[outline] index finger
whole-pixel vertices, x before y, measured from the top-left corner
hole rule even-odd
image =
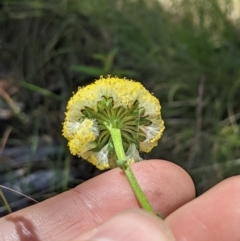
[[[71,190],[49,199],[43,202],[12,214],[6,217],[1,219],[0,224],[2,232],[2,240],[28,240],[22,236],[26,234],[31,236],[30,240],[71,240],[80,233],[89,229],[97,225],[117,213],[128,208],[140,207],[132,191],[122,170],[117,168],[105,173],[86,182]],[[193,183],[190,177],[183,169],[172,163],[166,161],[152,160],[137,163],[132,165],[132,169],[140,185],[156,212],[160,212],[165,216],[172,212],[185,203],[191,200],[195,195],[195,191]],[[23,233],[23,229],[28,230]]]

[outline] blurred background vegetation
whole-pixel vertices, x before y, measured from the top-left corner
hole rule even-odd
[[[134,79],[140,81],[161,100],[162,114],[167,128],[157,148],[145,158],[161,158],[179,164],[189,172],[195,182],[198,195],[223,179],[240,173],[240,140],[239,136],[240,120],[240,8],[238,1],[202,0],[163,1],[151,0],[34,0],[30,1],[18,0],[3,0],[0,4],[0,178],[0,184],[24,193],[40,201],[64,191],[100,173],[90,164],[70,155],[65,141],[61,135],[62,123],[67,100],[78,87],[90,83],[100,76],[110,74]],[[11,191],[2,189],[13,211],[31,204],[27,199]],[[0,197],[0,216],[7,214],[6,205]]]

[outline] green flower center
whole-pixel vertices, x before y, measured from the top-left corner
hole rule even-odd
[[[106,144],[109,144],[109,156],[111,157],[115,154],[113,144],[109,130],[109,128],[116,128],[121,130],[124,151],[126,152],[130,144],[133,143],[139,148],[139,143],[146,139],[145,133],[138,127],[143,126],[150,125],[151,121],[146,118],[149,116],[144,116],[146,110],[142,107],[139,107],[139,103],[137,100],[130,106],[119,106],[114,108],[114,101],[112,97],[102,96],[101,100],[97,102],[97,110],[94,110],[88,107],[86,107],[81,111],[84,117],[89,118],[95,119],[98,123],[99,135],[96,141],[97,145],[93,150],[97,152],[101,150]]]

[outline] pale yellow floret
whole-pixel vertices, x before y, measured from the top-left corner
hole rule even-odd
[[[149,153],[158,143],[158,141],[161,137],[164,130],[165,129],[163,120],[161,119],[158,120],[152,120],[152,125],[144,127],[141,127],[141,129],[145,132],[146,136],[146,139],[142,142],[140,142],[140,151]]]
[[[63,136],[69,140],[72,139],[80,125],[80,122],[78,121],[65,121],[63,127]]]
[[[108,159],[107,158],[108,151],[107,146],[107,145],[99,152],[95,152],[91,151],[91,150],[93,147],[88,150],[90,151],[85,152],[80,156],[94,165],[99,169],[102,170],[110,168]]]
[[[95,144],[93,144],[93,141],[96,140],[97,136],[98,136],[96,124],[94,120],[88,119],[86,118],[81,122],[76,130],[74,135],[69,139],[69,143],[68,143],[70,150],[70,152],[74,155],[82,156],[83,154],[93,148]]]
[[[109,150],[108,149],[108,145],[106,145],[98,152],[94,152],[90,151],[88,157],[86,154],[82,156],[84,158],[94,165],[99,169],[102,170],[106,169],[110,167],[109,165],[108,154]]]
[[[133,144],[130,144],[128,149],[126,153],[126,159],[129,160],[131,159],[136,161],[141,161],[142,159],[139,154],[139,152],[135,144],[131,143]]]
[[[102,170],[110,168],[109,161],[108,159],[100,159],[99,154],[100,153],[96,153],[92,152],[92,153],[87,160],[94,165],[99,169]]]

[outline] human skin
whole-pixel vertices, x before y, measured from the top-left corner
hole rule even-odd
[[[139,205],[121,169],[116,168],[87,181],[75,188],[35,205],[11,214],[0,219],[0,241],[50,241],[116,240],[150,240],[161,240],[168,241],[172,240],[183,241],[240,241],[240,235],[239,227],[240,221],[240,176],[230,178],[220,183],[196,199],[194,185],[188,174],[180,167],[170,162],[159,160],[151,160],[133,164],[132,169],[143,190],[156,212],[163,213],[164,221],[153,215],[137,209]]]

